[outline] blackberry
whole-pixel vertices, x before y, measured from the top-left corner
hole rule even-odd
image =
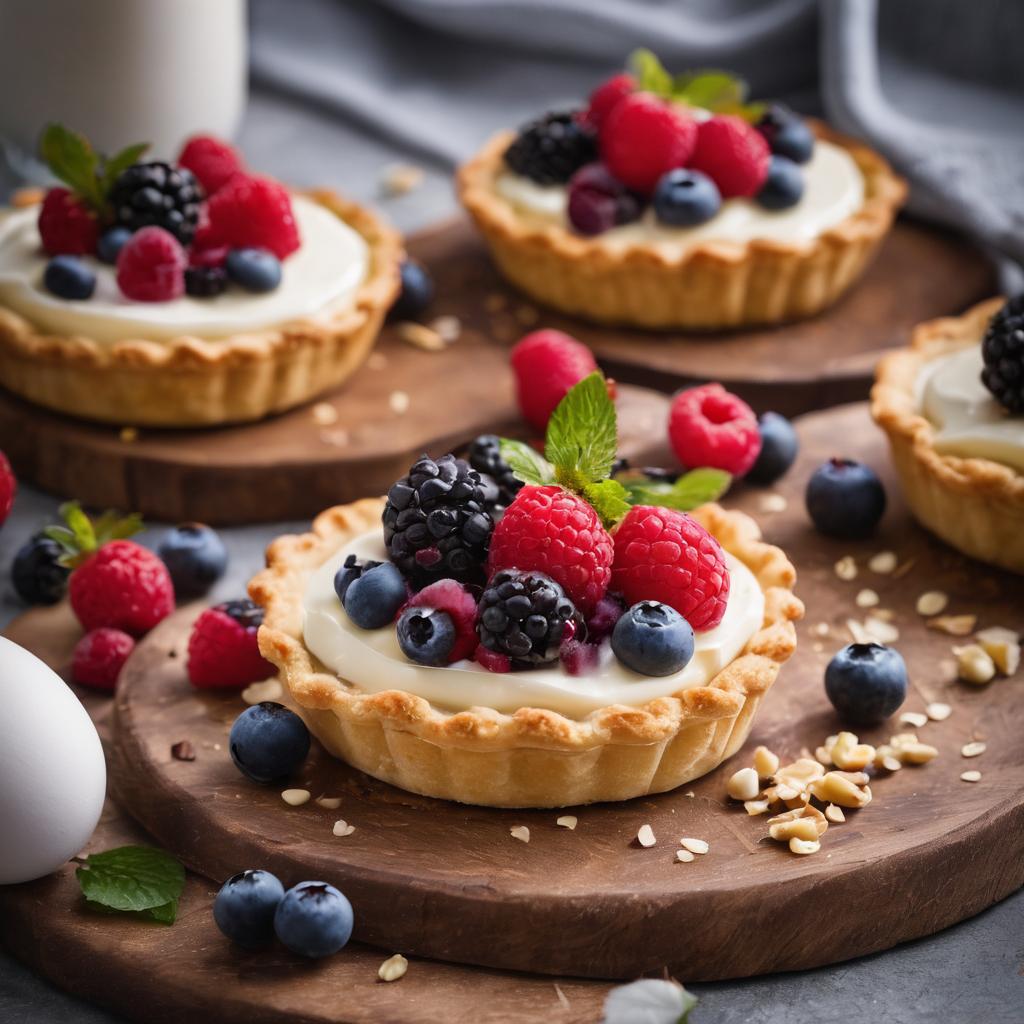
[[[547,115],[524,126],[506,150],[504,158],[506,164],[511,170],[540,184],[549,185],[566,183],[578,169],[597,159],[597,145],[594,132],[578,122],[574,112],[556,112]]]
[[[185,269],[185,290],[188,295],[198,298],[211,298],[223,293],[227,287],[227,275],[224,268],[215,266],[196,266]]]
[[[469,582],[481,580],[494,523],[485,505],[485,496],[479,475],[466,461],[449,454],[435,460],[424,454],[411,468],[408,474],[391,486],[383,514],[384,537],[389,555],[405,577],[419,586],[444,577]]]
[[[508,464],[501,456],[499,437],[490,434],[477,437],[470,447],[468,459],[471,466],[480,473],[486,487],[487,482],[484,477],[492,481],[497,491],[497,497],[491,500],[492,511],[503,511],[513,500],[524,484],[514,474]]]
[[[1024,413],[1024,292],[1011,299],[992,317],[982,342],[982,354],[984,365],[981,376],[982,382],[999,404],[1012,414]]]
[[[133,231],[151,225],[163,228],[173,235],[184,245],[190,245],[196,230],[203,193],[192,173],[184,168],[177,168],[163,162],[135,163],[120,174],[111,189],[110,198],[116,223]]]
[[[542,664],[557,660],[563,639],[582,631],[582,624],[574,605],[557,582],[540,573],[506,569],[495,573],[482,595],[479,606],[478,635],[483,646],[494,652],[508,656],[519,668]]]

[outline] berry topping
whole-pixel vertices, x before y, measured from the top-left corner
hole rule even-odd
[[[714,181],[722,197],[753,196],[759,191],[767,178],[770,156],[769,148],[762,135],[743,119],[733,115],[716,115],[698,125],[696,145],[688,166],[704,173]]]
[[[174,236],[160,227],[146,227],[136,232],[121,249],[117,262],[117,283],[122,293],[129,299],[145,302],[163,302],[179,298],[185,291],[184,273],[187,261],[184,249]]]
[[[435,290],[431,275],[421,263],[411,259],[405,259],[400,267],[401,291],[390,312],[391,318],[401,320],[415,320],[423,314],[434,298]]]
[[[258,630],[263,620],[263,610],[248,598],[217,605],[205,610],[194,623],[188,643],[187,668],[190,681],[197,688],[240,688],[275,675],[275,668],[260,655],[257,639]]]
[[[401,613],[396,626],[397,637],[401,650],[411,661],[428,666],[444,666],[452,661],[451,653],[456,641],[456,630],[451,618],[447,613],[428,607],[413,607],[409,606]]]
[[[499,673],[511,672],[512,664],[510,659],[507,655],[492,651],[482,645],[478,645],[475,655],[475,661],[488,671]]]
[[[573,112],[560,112],[549,114],[523,127],[504,153],[504,160],[510,170],[542,185],[564,184],[579,168],[595,159],[597,152],[595,136],[589,127],[581,123]]]
[[[221,266],[190,266],[185,269],[184,275],[185,293],[196,298],[212,298],[224,293],[228,285],[228,276],[226,270]]]
[[[470,581],[481,578],[494,523],[485,506],[485,497],[478,473],[463,460],[449,454],[435,460],[423,455],[411,468],[408,474],[391,486],[383,514],[384,538],[390,558],[407,578],[418,584],[442,578]]]
[[[656,601],[645,600],[634,604],[618,621],[612,634],[611,644],[613,652],[620,662],[632,670],[646,676],[666,676],[681,671],[693,658],[695,638],[693,628],[673,607]]]
[[[595,673],[600,664],[600,649],[596,643],[584,642],[572,638],[562,643],[560,651],[560,659],[563,667],[570,676],[582,676]]]
[[[678,460],[686,467],[714,467],[738,476],[744,474],[755,464],[761,444],[756,417],[748,405],[716,383],[683,390],[673,400],[670,411],[668,429],[671,446]]]
[[[767,177],[756,197],[757,204],[769,210],[783,210],[796,205],[803,196],[805,184],[802,170],[798,164],[785,157],[774,155],[770,158]]]
[[[494,506],[489,506],[490,513],[502,512],[513,500],[523,485],[500,454],[500,439],[494,435],[481,435],[474,440],[468,454],[468,460],[472,468],[491,479],[497,488],[497,496]]]
[[[42,533],[28,540],[16,553],[11,570],[12,583],[20,598],[29,605],[53,605],[60,601],[66,592],[70,570],[59,563],[64,551],[59,544]]]
[[[0,526],[6,520],[11,510],[17,490],[17,481],[9,461],[4,453],[0,450]]]
[[[219,890],[213,906],[213,916],[218,927],[225,936],[244,948],[255,949],[269,944],[274,938],[274,917],[277,907],[285,893],[284,887],[277,877],[265,870],[247,870],[229,878]]]
[[[610,636],[616,624],[624,611],[623,605],[617,597],[611,595],[607,595],[597,603],[597,605],[586,620],[588,642],[597,643]]]
[[[591,163],[580,169],[569,182],[567,202],[567,216],[572,226],[580,233],[586,235],[596,235],[622,224],[637,220],[642,212],[641,200],[613,176],[603,163]]]
[[[393,622],[400,609],[408,600],[408,593],[404,577],[392,563],[379,563],[362,569],[358,576],[343,584],[345,595],[341,602],[351,621],[361,629],[379,629]]]
[[[72,679],[77,684],[105,690],[114,690],[122,667],[135,646],[135,640],[123,631],[111,628],[98,628],[87,633],[77,642],[72,655]]]
[[[757,130],[764,137],[773,153],[787,158],[797,163],[806,163],[812,157],[814,145],[814,135],[804,121],[795,113],[781,104],[776,103],[770,105],[756,125]]]
[[[335,887],[321,881],[308,881],[300,883],[286,892],[276,909],[274,920],[274,929],[279,940],[293,953],[310,958],[322,958],[336,953],[346,945],[352,933],[354,920],[352,906],[346,897]]]
[[[886,493],[880,480],[871,468],[854,460],[834,458],[818,468],[807,482],[805,501],[808,513],[818,531],[829,536],[846,539],[861,539],[872,535],[886,508]]]
[[[226,245],[233,248],[261,248],[269,251],[282,260],[300,248],[300,239],[289,193],[279,182],[263,177],[238,174],[233,177],[209,199],[207,205],[209,228],[203,234],[204,248],[214,245]]]
[[[491,651],[507,656],[514,665],[537,665],[557,660],[562,642],[576,614],[576,608],[556,581],[540,572],[527,572],[514,569],[502,569],[493,575],[481,597],[478,624],[480,643]]]
[[[510,357],[516,380],[517,400],[524,419],[538,431],[543,433],[554,410],[572,387],[597,369],[593,355],[587,347],[563,332],[547,329],[533,332],[525,336],[513,347]]]
[[[637,89],[637,83],[632,75],[625,73],[620,73],[607,80],[592,92],[585,118],[588,125],[599,131],[607,117],[618,103]]]
[[[229,749],[233,762],[242,774],[254,781],[262,783],[272,783],[286,778],[305,761],[310,747],[310,734],[302,719],[279,703],[262,702],[246,709],[233,723],[229,736]]]
[[[336,594],[340,602],[344,603],[348,588],[353,581],[361,576],[363,572],[382,564],[378,561],[369,560],[364,563],[359,562],[356,555],[348,554],[341,568],[336,571],[333,584]]]
[[[100,237],[96,247],[96,255],[100,261],[109,265],[116,265],[117,259],[122,248],[132,236],[132,231],[126,227],[116,226],[105,231]]]
[[[675,169],[664,174],[657,184],[652,203],[655,214],[660,222],[674,227],[693,227],[706,222],[717,214],[721,206],[721,197],[715,184],[709,177],[698,171]]]
[[[991,319],[982,342],[982,355],[984,363],[981,378],[984,385],[1000,405],[1012,414],[1024,413],[1024,294],[1011,298]]]
[[[478,643],[476,628],[477,604],[466,588],[454,580],[445,579],[434,582],[421,590],[410,599],[408,609],[433,610],[446,614],[454,630],[454,635],[447,662],[472,658]]]
[[[228,561],[228,552],[219,534],[208,526],[197,523],[185,523],[168,530],[158,545],[157,552],[167,567],[178,599],[190,599],[203,595],[224,575]]]
[[[636,92],[620,100],[608,114],[601,128],[600,142],[602,158],[613,175],[628,187],[648,196],[652,192],[660,179],[667,171],[688,165],[698,137],[697,123],[683,114],[679,109],[650,93]]]
[[[197,135],[188,139],[178,158],[178,166],[187,169],[197,179],[206,195],[211,196],[221,188],[234,174],[245,170],[241,156],[231,145],[213,136],[205,135]]]
[[[908,678],[905,662],[897,650],[875,643],[854,643],[843,648],[832,658],[825,671],[825,687],[827,696],[844,722],[860,726],[874,726],[880,724],[902,705],[907,694]]]
[[[109,197],[116,223],[134,232],[145,227],[156,226],[170,233],[184,246],[191,243],[198,224],[202,191],[191,171],[184,168],[176,168],[164,162],[136,163],[123,171],[115,181]]]
[[[230,249],[227,256],[225,266],[228,277],[245,290],[255,293],[266,293],[274,290],[279,286],[282,276],[281,263],[273,253],[257,248]]]
[[[558,486],[525,486],[495,528],[490,550],[489,567],[492,574],[507,569],[541,573],[555,580],[585,616],[592,611],[608,589],[614,552],[612,540],[594,508],[583,498]]]
[[[686,619],[695,630],[709,630],[718,625],[725,613],[730,587],[730,578],[723,551],[715,538],[691,517],[678,511],[658,507],[636,506],[628,512],[616,532],[612,586],[630,602],[657,601],[670,606]]]
[[[54,257],[48,262],[44,272],[43,283],[47,290],[58,297],[69,300],[86,300],[92,297],[96,286],[96,275],[85,263],[75,256],[63,255]]]
[[[219,245],[201,246],[195,242],[189,251],[189,266],[205,268],[214,267],[223,269],[230,249],[225,245]]]
[[[758,426],[761,439],[761,448],[756,461],[745,477],[747,481],[760,485],[772,484],[787,472],[795,460],[799,447],[798,438],[791,422],[783,416],[774,412],[767,412],[758,417]]]
[[[95,251],[99,232],[97,217],[87,204],[70,190],[62,187],[56,187],[48,190],[42,203],[38,219],[38,228],[43,248],[49,255],[89,255]]]

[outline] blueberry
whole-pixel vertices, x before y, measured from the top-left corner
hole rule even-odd
[[[815,141],[814,136],[804,120],[793,111],[781,104],[772,104],[756,126],[768,143],[772,153],[785,157],[797,163],[806,163],[812,157]]]
[[[52,605],[60,601],[65,593],[70,570],[58,564],[58,560],[63,553],[60,544],[39,533],[25,543],[16,553],[11,570],[12,584],[22,600],[31,605]]]
[[[860,726],[871,726],[879,724],[895,712],[905,700],[908,683],[907,670],[902,656],[894,649],[875,643],[855,643],[845,647],[832,658],[825,671],[825,687],[827,696],[844,722]]]
[[[185,523],[168,530],[160,542],[157,551],[169,571],[177,598],[188,599],[203,595],[224,575],[228,561],[228,552],[220,536],[211,527],[197,523]]]
[[[405,581],[398,569],[392,563],[382,563],[364,571],[348,584],[343,602],[343,606],[354,624],[364,629],[374,629],[381,628],[391,623],[408,597]]]
[[[661,177],[656,187],[653,198],[653,208],[658,220],[665,224],[677,227],[691,227],[704,223],[717,214],[721,206],[721,196],[714,182],[707,176],[699,171],[679,169],[669,171]]]
[[[284,887],[277,877],[265,870],[246,870],[228,879],[221,888],[214,901],[213,914],[216,924],[225,936],[241,946],[252,949],[267,945],[274,939],[274,917],[278,906],[285,894]]]
[[[673,607],[654,601],[641,601],[631,607],[618,619],[612,632],[611,646],[615,656],[627,667],[645,676],[666,676],[678,672],[688,664],[694,654],[694,632],[689,623]]]
[[[310,739],[308,730],[302,719],[280,704],[273,702],[262,702],[248,708],[234,721],[229,736],[230,754],[236,766],[247,777],[257,782],[269,783],[284,779],[304,761],[309,751]]]
[[[405,656],[416,663],[432,666],[447,665],[457,638],[457,631],[450,615],[443,611],[427,607],[409,607],[401,614],[396,627],[399,644]]]
[[[418,318],[433,301],[435,289],[431,274],[416,260],[406,259],[400,266],[401,292],[390,312],[392,318],[400,320],[412,320]]]
[[[305,881],[287,891],[278,906],[274,918],[274,929],[281,942],[292,952],[305,957],[319,958],[335,954],[346,945],[352,933],[354,920],[352,906],[346,897],[335,887],[321,881]]]
[[[767,412],[758,417],[758,423],[761,440],[761,450],[756,461],[746,477],[749,482],[760,485],[772,484],[786,473],[795,460],[799,448],[796,432],[788,419],[774,412]]]
[[[339,600],[344,604],[345,599],[348,588],[354,580],[360,577],[362,573],[383,563],[371,560],[361,563],[354,554],[350,554],[346,558],[341,568],[336,572],[334,579],[334,588]]]
[[[277,288],[281,282],[282,272],[281,263],[274,254],[266,250],[257,248],[231,249],[227,256],[225,267],[228,277],[247,291],[258,293],[270,292]]]
[[[132,232],[129,228],[122,226],[115,226],[104,232],[100,237],[97,244],[96,253],[101,262],[112,265],[116,264],[119,253],[125,244],[132,236]]]
[[[808,482],[805,494],[805,501],[808,513],[818,531],[828,536],[844,539],[862,539],[871,535],[881,519],[886,507],[886,495],[883,485],[872,469],[854,460],[834,458],[818,468]]]
[[[86,300],[92,297],[96,284],[96,275],[86,264],[76,257],[67,255],[58,255],[49,261],[44,272],[44,284],[47,290],[58,297],[70,300]]]
[[[756,197],[757,203],[766,209],[778,211],[795,206],[803,196],[805,183],[802,170],[796,163],[785,157],[774,155],[770,158],[767,177]]]

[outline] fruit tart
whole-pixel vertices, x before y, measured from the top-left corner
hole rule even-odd
[[[650,53],[642,51],[632,58],[634,73],[616,75],[596,88],[585,108],[549,113],[515,133],[499,133],[458,172],[460,199],[482,233],[501,272],[515,285],[545,305],[599,322],[654,328],[723,329],[810,317],[833,303],[861,274],[889,230],[907,189],[880,155],[816,122],[807,122],[780,104],[747,103],[743,83],[722,71],[671,77]]]
[[[174,163],[146,159],[144,146],[132,146],[109,158],[97,154],[83,137],[53,124],[43,134],[42,155],[63,185],[49,189],[39,202],[0,212],[0,379],[11,392],[57,411],[115,424],[186,427],[252,420],[292,407],[346,380],[364,359],[399,288],[400,238],[373,214],[329,191],[293,192],[271,178],[250,173],[234,149],[211,137],[191,138]]]
[[[453,455],[420,458],[382,499],[368,499],[321,513],[309,534],[279,538],[268,548],[268,568],[250,583],[250,594],[265,610],[259,649],[276,666],[297,709],[329,752],[370,775],[418,794],[487,806],[552,807],[631,798],[672,789],[715,768],[744,742],[757,707],[796,646],[794,621],[803,610],[792,591],[795,570],[780,550],[763,543],[752,519],[709,502],[681,511],[718,494],[727,475],[710,469],[688,474],[674,487],[609,479],[616,446],[615,409],[601,374],[593,372],[572,388],[550,417],[545,457],[520,442],[480,438],[470,457],[494,476]]]
[[[917,327],[910,347],[890,353],[879,364],[871,398],[872,416],[887,435],[907,505],[922,525],[964,554],[1018,573],[1024,573],[1024,295],[1010,300],[995,299],[979,304],[960,317],[937,319]]]

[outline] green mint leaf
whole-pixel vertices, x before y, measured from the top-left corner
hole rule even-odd
[[[681,100],[692,106],[702,108],[715,113],[742,107],[746,100],[748,88],[744,80],[726,71],[716,70],[705,70],[681,74],[673,80],[672,91],[674,98]]]
[[[554,483],[555,479],[554,469],[544,458],[529,445],[520,441],[504,438],[499,439],[501,457],[509,466],[516,478],[527,484],[544,485]]]
[[[134,535],[143,529],[143,522],[141,516],[135,513],[123,517],[117,512],[113,510],[107,510],[93,523],[98,546],[112,540],[125,539]]]
[[[51,122],[44,130],[40,145],[41,157],[55,176],[69,186],[74,192],[97,212],[102,212],[105,205],[105,196],[100,186],[98,175],[99,157],[85,137],[69,130],[62,125]]]
[[[558,481],[571,489],[579,489],[583,483],[604,480],[609,474],[617,452],[617,417],[614,403],[608,394],[606,381],[598,370],[576,384],[566,395],[555,409],[548,424],[545,453],[547,460],[555,466]]]
[[[614,479],[607,479],[597,482],[588,482],[583,485],[583,496],[593,507],[606,527],[609,528],[621,520],[630,509],[629,493],[621,483]]]
[[[122,172],[140,160],[140,159],[149,148],[149,143],[140,143],[126,148],[104,160],[101,181],[101,187],[104,197],[108,196],[116,180]]]
[[[143,913],[163,923],[173,923],[185,880],[184,868],[177,860],[162,850],[140,846],[125,846],[89,856],[75,872],[86,901],[106,909],[120,912]]]
[[[59,513],[73,536],[78,552],[91,552],[98,547],[96,534],[92,522],[82,509],[80,503],[76,500],[62,504],[59,508]]]
[[[650,92],[663,97],[668,97],[672,94],[673,80],[669,72],[665,69],[656,55],[648,49],[637,49],[630,56],[628,60],[628,67],[637,81],[639,90]]]
[[[692,470],[673,483],[652,480],[645,477],[623,477],[620,481],[627,492],[630,505],[654,505],[681,511],[689,511],[705,503],[716,500],[724,494],[731,482],[731,476],[723,471],[709,468]]]

